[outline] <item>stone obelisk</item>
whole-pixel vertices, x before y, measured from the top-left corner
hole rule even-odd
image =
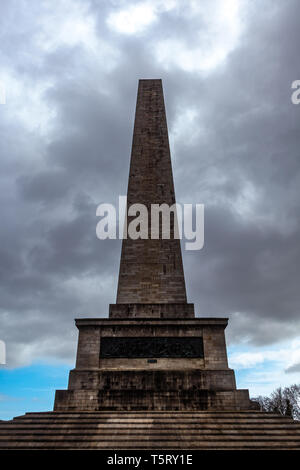
[[[224,330],[227,324],[227,318],[195,318],[194,305],[187,302],[180,242],[175,236],[176,217],[172,217],[169,240],[165,238],[159,224],[158,239],[146,238],[133,239],[128,236],[123,241],[116,303],[109,306],[109,318],[88,318],[75,320],[79,333],[76,367],[70,373],[68,390],[56,391],[55,410],[167,410],[224,409],[228,407],[235,409],[247,409],[250,405],[248,390],[236,390],[234,371],[228,368]],[[162,85],[161,80],[139,80],[128,187],[127,209],[137,204],[146,205],[149,216],[153,204],[172,206],[175,202],[175,196]],[[124,226],[128,228],[134,216],[129,215]],[[148,216],[149,236],[153,227]]]
[[[170,208],[175,202],[175,196],[166,117],[163,93],[161,80],[140,80],[138,90],[128,187],[127,200],[127,207],[137,204],[145,204],[149,215],[148,223],[150,236],[151,222],[151,204],[167,204]],[[128,237],[123,240],[117,297],[117,304],[136,303],[186,303],[186,292],[180,245],[179,239],[174,238],[174,218],[171,218],[171,239],[163,239],[160,232],[160,239],[141,239],[133,240]],[[127,225],[131,221],[129,216]]]

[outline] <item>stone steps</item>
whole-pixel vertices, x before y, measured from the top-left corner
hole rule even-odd
[[[27,413],[10,421],[0,421],[0,449],[159,449],[261,449],[300,449],[300,423],[273,413],[262,413],[258,411],[198,412],[103,412],[61,412]]]
[[[153,438],[157,437],[184,436],[186,435],[195,437],[200,436],[221,436],[225,435],[240,436],[253,436],[253,430],[198,430],[194,432],[187,430],[179,432],[169,429],[171,430],[163,432],[159,430],[147,432],[147,437],[152,436]],[[110,430],[105,431],[101,430],[97,431],[83,430],[77,430],[77,432],[64,429],[64,435],[68,437],[73,436],[77,437],[83,435],[90,439],[94,439],[94,435],[98,438],[102,436],[107,437],[113,436],[115,438],[116,433],[121,439],[124,435],[127,439],[128,433],[132,436],[140,436],[143,440],[145,436],[145,430],[138,432],[130,430],[119,432],[119,430],[114,430],[114,433]],[[281,438],[283,433],[282,429],[280,430],[260,431],[256,428],[255,433],[255,437],[260,436],[277,436]],[[55,436],[58,434],[56,429],[52,431],[46,430],[35,432],[32,429],[30,436],[34,436],[34,438],[44,436]],[[284,436],[294,436],[296,440],[300,439],[300,432],[298,431],[289,430],[284,432]],[[18,430],[14,432],[14,436],[20,436],[21,439],[27,439],[28,435],[28,430]],[[7,431],[0,432],[0,440],[5,440],[7,437]]]
[[[162,424],[167,425],[176,425],[176,426],[180,424],[189,426],[198,423],[198,420],[187,420],[151,419],[144,419],[133,420],[135,419],[125,420],[111,419],[87,420],[83,418],[81,419],[79,418],[81,424],[89,425],[97,423],[98,424],[109,425],[123,425],[123,427],[140,424],[141,425],[147,424],[150,425],[158,425]],[[49,421],[45,419],[34,420],[34,419],[21,420],[16,421],[28,424],[26,425],[35,424],[65,424],[75,424],[79,421],[74,419],[70,420],[67,419],[63,420],[53,420]],[[282,424],[282,421],[275,419],[259,420],[261,419],[251,419],[247,420],[246,418],[238,420],[238,424],[255,424],[260,426],[262,423],[266,423],[275,425],[278,423]],[[214,420],[215,424],[224,424],[233,425],[237,424],[237,420],[233,419],[221,420]],[[212,421],[207,418],[201,421],[202,424],[210,424]]]
[[[267,424],[260,423],[255,425],[251,424],[229,424],[231,425],[221,424],[217,425],[211,424],[202,424],[190,426],[180,425],[176,425],[176,430],[184,431],[185,430],[199,432],[197,431],[232,430],[248,430],[252,432],[254,430],[260,430],[264,432],[269,430],[274,431],[274,427],[276,427],[276,431],[281,432],[282,429],[289,430],[293,432],[298,432],[299,430],[295,424],[285,425],[280,423],[275,426]],[[137,433],[147,431],[154,428],[152,424],[144,425],[137,425],[133,422],[126,425],[118,425],[118,424],[107,426],[103,424],[90,425],[86,428],[83,423],[79,423],[71,424],[67,423],[47,424],[47,430],[52,430],[56,431],[62,427],[71,431],[87,429],[87,431],[96,432],[110,432],[116,430],[121,433],[134,426]],[[10,424],[9,429],[17,431],[28,430],[28,424]],[[155,422],[155,429],[158,429],[160,432],[174,430],[174,426],[168,425],[157,425]],[[45,429],[45,425],[39,425],[31,424],[30,428],[39,432]],[[0,434],[7,432],[8,428],[7,425],[0,426]]]
[[[51,422],[59,422],[61,421],[76,422],[79,418],[87,423],[99,422],[122,423],[127,423],[133,420],[137,423],[169,422],[170,423],[176,422],[191,423],[197,422],[201,417],[201,422],[221,421],[230,423],[239,420],[239,422],[259,422],[263,421],[274,422],[278,421],[281,423],[285,421],[290,421],[290,418],[271,413],[264,413],[262,419],[262,413],[258,411],[252,412],[212,412],[188,412],[184,413],[180,412],[157,412],[153,413],[145,412],[88,412],[80,413],[64,412],[28,413],[22,416],[14,418],[15,423],[20,420],[23,422]]]
[[[35,418],[39,417],[56,419],[57,418],[76,418],[84,416],[90,418],[97,418],[101,417],[105,418],[113,416],[115,418],[134,418],[166,418],[166,417],[174,419],[183,418],[195,418],[199,415],[203,418],[207,417],[211,419],[213,417],[214,419],[219,418],[226,418],[234,416],[234,418],[252,417],[256,418],[257,416],[261,417],[262,413],[259,411],[226,411],[219,412],[193,411],[184,412],[170,411],[160,411],[156,412],[140,411],[139,412],[133,411],[127,412],[129,411],[121,412],[117,411],[103,412],[102,411],[96,412],[91,412],[30,412],[13,419],[22,419],[33,416]],[[279,417],[281,419],[288,419],[290,418],[272,413],[264,413],[264,418],[270,418]]]

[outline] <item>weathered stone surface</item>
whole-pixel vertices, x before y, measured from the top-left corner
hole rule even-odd
[[[8,422],[0,421],[0,449],[110,449],[114,450],[129,449],[194,449],[209,450],[214,449],[251,450],[273,449],[300,450],[300,423],[279,415],[252,411],[218,411],[166,412],[160,411],[144,412],[131,411],[122,412],[101,412],[66,412],[28,413]]]
[[[119,303],[117,304],[110,304],[109,309],[109,317],[112,318],[194,318],[194,304],[188,303],[172,303],[148,303],[147,304],[139,303],[129,304],[131,303],[123,304]]]
[[[68,391],[57,391],[55,402],[55,410],[138,410],[185,410],[218,409],[248,409],[252,407],[248,391],[236,389],[234,371],[228,368],[224,330],[227,325],[227,318],[124,318],[94,319],[76,319],[76,324],[79,329],[79,337],[76,366],[70,373]],[[101,338],[120,338],[160,338],[203,338],[203,357],[193,358],[183,357],[155,357],[151,354],[146,358],[112,358],[101,357]]]
[[[175,203],[175,195],[169,145],[167,125],[161,80],[140,80],[139,83],[132,148],[127,199],[128,207],[136,203],[143,204],[147,207],[150,215],[150,205],[166,203],[170,206]],[[117,303],[186,303],[186,292],[180,245],[180,241],[176,239],[162,239],[161,234],[159,239],[143,239],[133,240],[129,238],[123,240],[121,257],[117,298]],[[174,224],[171,224],[171,233],[174,237]],[[128,216],[128,223],[133,219]]]

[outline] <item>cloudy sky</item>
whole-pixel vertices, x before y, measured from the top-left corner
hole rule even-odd
[[[299,0],[140,0],[0,0],[1,41],[0,96],[5,95],[5,104],[0,104],[0,171],[1,211],[0,246],[0,339],[7,344],[7,364],[0,369],[0,417],[6,419],[26,411],[52,409],[55,388],[66,388],[69,369],[74,365],[77,335],[73,318],[89,316],[107,316],[109,303],[115,302],[120,246],[120,241],[101,241],[96,238],[96,208],[100,202],[116,203],[118,196],[126,193],[138,78],[163,78],[177,199],[181,203],[203,203],[205,207],[205,246],[200,252],[184,251],[183,256],[189,302],[194,302],[197,315],[230,317],[227,339],[231,367],[236,368],[238,388],[249,388],[252,396],[269,393],[278,386],[300,382],[300,252],[299,248],[300,210],[300,105],[291,104],[292,82],[300,78],[299,57]]]

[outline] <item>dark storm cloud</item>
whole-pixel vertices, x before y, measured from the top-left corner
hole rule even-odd
[[[263,344],[299,334],[299,195],[299,109],[290,102],[290,84],[298,74],[295,45],[296,24],[294,18],[299,6],[294,2],[288,2],[289,8],[279,9],[279,5],[269,13],[271,21],[267,22],[267,15],[253,18],[242,43],[230,56],[225,67],[219,70],[206,83],[206,89],[198,99],[203,108],[202,115],[208,135],[194,145],[190,152],[193,183],[189,196],[193,190],[206,206],[206,240],[204,250],[196,254],[186,253],[186,268],[191,296],[199,302],[201,314],[222,315],[243,314],[243,322],[235,317],[231,324],[230,336],[236,341],[246,337],[259,344]],[[292,34],[280,35],[282,26]],[[189,169],[185,168],[184,177],[188,178]],[[180,153],[180,142],[176,152]],[[195,277],[197,266],[199,275]]]
[[[286,373],[291,373],[300,372],[300,363],[296,364],[290,367],[285,370]]]
[[[24,99],[21,103],[27,114],[19,116],[18,108],[9,103],[0,109],[2,158],[1,186],[3,195],[0,260],[2,337],[7,343],[9,365],[33,361],[39,357],[73,359],[76,333],[72,323],[75,316],[103,316],[108,314],[108,303],[115,302],[120,246],[118,241],[99,241],[96,237],[96,206],[102,202],[116,203],[118,195],[126,193],[131,140],[138,78],[163,78],[173,158],[176,191],[179,202],[205,203],[205,247],[200,252],[183,252],[189,298],[200,315],[228,316],[232,318],[229,331],[230,340],[266,344],[297,335],[299,330],[299,221],[300,149],[299,118],[300,108],[291,104],[291,82],[299,77],[297,58],[299,3],[295,1],[266,1],[263,10],[260,2],[244,2],[243,33],[224,62],[205,71],[198,70],[195,57],[195,70],[186,71],[175,62],[166,65],[156,59],[159,41],[176,38],[187,50],[208,47],[214,40],[204,15],[192,17],[185,6],[158,13],[155,21],[137,35],[122,34],[109,27],[106,20],[109,14],[119,8],[118,4],[107,2],[74,2],[74,8],[83,4],[95,22],[95,33],[100,44],[96,54],[83,44],[60,41],[50,47],[44,47],[46,40],[37,18],[40,13],[52,19],[53,11],[38,2],[1,2],[0,8],[6,20],[2,41],[1,61],[16,80],[23,83],[29,97],[42,85],[37,109]],[[40,104],[45,104],[47,117],[40,113]],[[33,128],[28,125],[32,119],[38,123]]]

